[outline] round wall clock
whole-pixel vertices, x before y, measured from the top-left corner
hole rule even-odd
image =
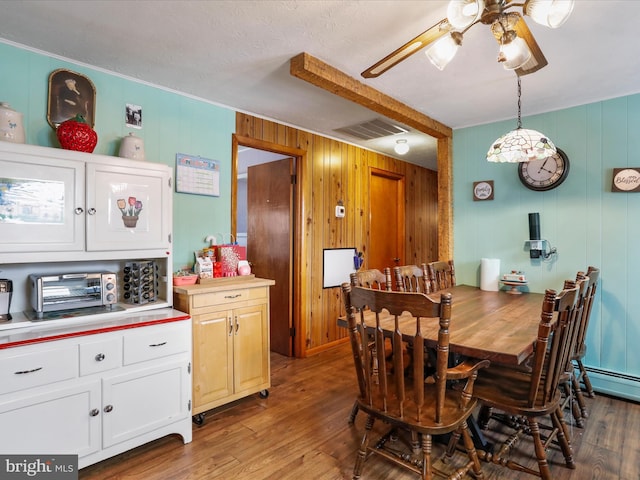
[[[557,153],[554,155],[545,159],[519,163],[518,168],[518,174],[521,181],[527,188],[537,191],[547,191],[559,186],[566,178],[569,172],[569,160],[567,156],[561,149],[557,148]]]

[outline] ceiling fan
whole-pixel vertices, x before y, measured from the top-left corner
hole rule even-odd
[[[362,77],[373,78],[377,77],[422,48],[429,46],[426,53],[432,63],[441,70],[452,60],[462,43],[463,36],[469,28],[478,23],[489,25],[491,30],[499,45],[498,62],[502,63],[505,69],[514,70],[519,77],[532,73],[547,65],[547,61],[523,18],[523,14],[528,16],[537,23],[552,28],[557,28],[565,22],[573,10],[574,0],[527,0],[519,3],[514,0],[450,0],[447,9],[447,17],[362,72]],[[522,7],[522,13],[508,10],[516,7]]]

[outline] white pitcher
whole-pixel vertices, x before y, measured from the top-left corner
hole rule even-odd
[[[0,102],[0,140],[16,143],[25,143],[25,133],[23,123],[23,117],[22,113],[18,112],[11,108],[9,104],[4,102]]]

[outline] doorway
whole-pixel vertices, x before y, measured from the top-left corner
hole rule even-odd
[[[295,273],[295,240],[296,169],[298,157],[287,148],[266,142],[244,139],[249,145],[238,142],[234,136],[234,150],[232,194],[232,228],[239,242],[247,247],[247,258],[251,264],[252,272],[256,277],[274,279],[275,285],[270,288],[270,347],[272,351],[288,356],[295,356],[295,340],[297,320],[295,304],[296,278]]]

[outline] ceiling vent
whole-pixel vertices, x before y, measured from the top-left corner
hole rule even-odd
[[[374,119],[374,120],[358,124],[337,129],[333,131],[344,134],[363,140],[370,140],[392,135],[394,135],[408,132],[408,130],[397,125],[392,124],[382,119]]]

